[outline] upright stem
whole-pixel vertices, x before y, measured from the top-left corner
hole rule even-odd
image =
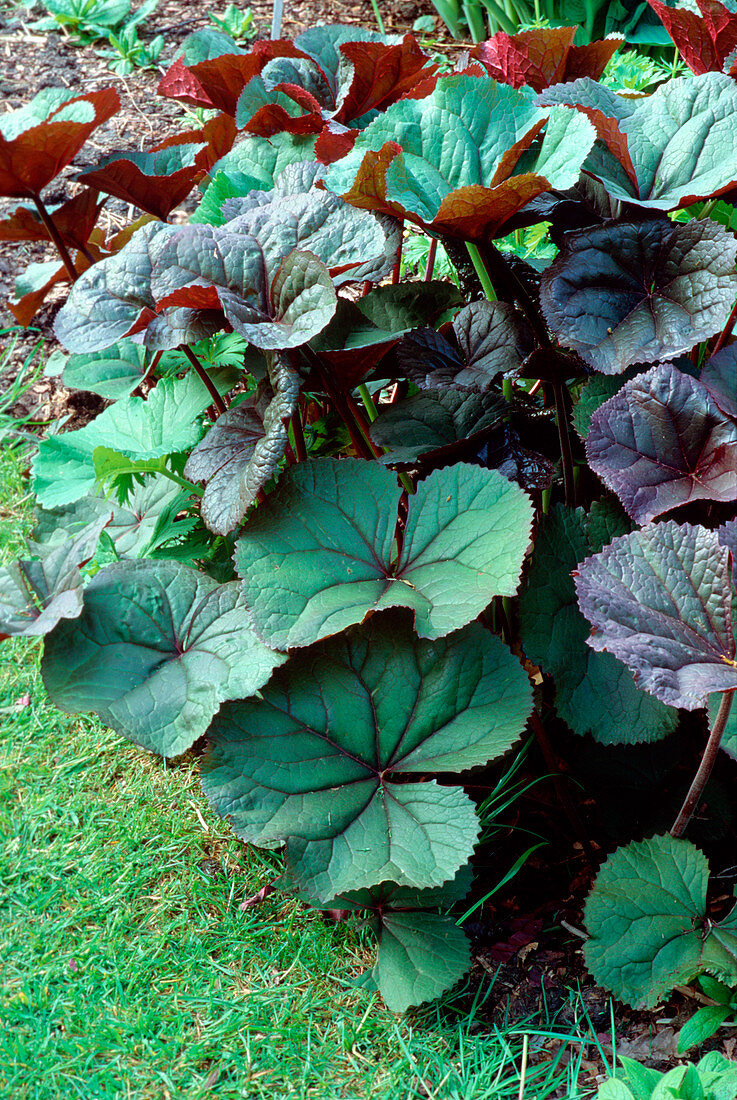
[[[272,41],[281,37],[283,6],[283,0],[273,0],[272,14],[271,37]]]
[[[33,200],[42,221],[59,254],[72,283],[78,279],[78,273],[75,268],[70,254],[66,245],[43,202],[39,196],[35,195]]]
[[[427,282],[431,281],[433,274],[437,251],[438,241],[436,237],[431,237],[430,242],[426,266],[424,274],[424,281]]]
[[[291,418],[291,423],[293,431],[297,460],[302,461],[307,461],[307,451],[299,408],[297,408]]]
[[[400,221],[400,241],[395,264],[392,273],[391,282],[393,286],[399,283],[401,275],[401,266],[404,235],[404,222]]]
[[[556,379],[552,382],[555,399],[557,424],[562,463],[565,498],[566,506],[575,507],[575,485],[574,470],[569,431],[568,409],[564,387],[560,379]]]
[[[226,412],[226,407],[222,398],[207,372],[187,344],[182,344],[181,348],[197,374],[205,386],[213,400],[213,403],[219,414]]]
[[[497,300],[497,295],[488,271],[480,254],[478,247],[471,242],[467,242],[466,247],[470,258],[485,294],[488,301],[493,302]]]
[[[721,741],[730,712],[735,693],[735,689],[723,693],[719,708],[704,751],[700,765],[676,820],[670,832],[674,838],[682,837],[695,810],[702,797],[703,791],[710,776],[717,758]]]
[[[540,312],[526,288],[496,247],[491,242],[479,247],[479,254],[499,296],[500,287],[506,287],[510,296],[515,299],[524,313],[541,346],[548,349],[553,346]]]

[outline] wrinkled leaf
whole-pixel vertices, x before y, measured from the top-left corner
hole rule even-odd
[[[279,648],[306,645],[362,620],[369,611],[394,606],[409,606],[415,613],[416,628],[421,637],[438,638],[474,619],[496,594],[514,595],[530,530],[531,504],[523,492],[496,472],[462,464],[436,471],[420,484],[410,500],[401,553],[397,555],[395,532],[400,493],[394,475],[378,465],[362,461],[321,459],[291,467],[281,478],[279,486],[249,520],[236,547],[236,565],[258,633]]]
[[[479,62],[490,76],[496,80],[516,88],[527,85],[539,92],[553,84],[572,81],[584,75],[598,81],[608,62],[623,42],[622,38],[614,37],[576,47],[573,43],[577,28],[564,26],[529,29],[513,35],[500,31],[470,51],[470,57]]]
[[[712,72],[699,76],[673,79],[659,86],[652,95],[634,99],[614,93],[586,78],[545,91],[540,101],[579,107],[592,119],[600,139],[586,160],[585,170],[600,180],[611,197],[641,206],[665,211],[687,206],[700,199],[716,197],[737,184],[737,84],[728,76]]]
[[[737,419],[737,344],[732,344],[723,348],[709,359],[702,369],[700,376],[701,383],[706,387],[714,401],[727,416]]]
[[[521,367],[523,360],[532,349],[534,342],[531,332],[514,307],[507,303],[479,301],[469,304],[460,310],[453,322],[454,345],[431,329],[420,329],[404,338],[397,350],[398,363],[408,378],[422,389],[444,388],[450,386],[483,392],[489,389],[499,374],[513,374]]]
[[[460,788],[440,786],[437,782],[397,782],[398,778],[470,767],[502,754],[520,736],[531,706],[531,693],[523,670],[502,643],[476,624],[433,644],[416,638],[406,611],[374,616],[368,624],[291,656],[286,670],[276,673],[259,697],[223,707],[210,728],[210,749],[203,763],[203,789],[217,812],[230,818],[237,835],[253,843],[270,845],[286,840],[291,874],[321,900],[388,880],[414,887],[437,886],[453,877],[472,852],[480,830],[473,805]]]
[[[724,327],[737,294],[737,277],[734,273],[737,240],[721,226],[704,218],[680,224],[664,219],[644,222],[614,222],[566,235],[560,255],[543,274],[540,290],[541,302],[548,324],[563,343],[577,351],[590,365],[607,374],[618,374],[634,363],[653,362],[686,352]]]
[[[619,848],[601,868],[586,904],[584,918],[590,938],[585,942],[584,955],[588,967],[597,982],[634,1007],[651,1008],[671,992],[674,986],[687,984],[700,973],[709,972],[733,985],[737,972],[737,908],[721,922],[707,925],[707,887],[710,870],[705,856],[689,842],[663,834]]]
[[[552,188],[573,187],[595,135],[587,120],[570,112],[540,112],[530,89],[515,90],[479,77],[455,76],[441,79],[432,95],[420,100],[401,100],[360,133],[350,154],[327,170],[325,185],[357,206],[403,217],[432,230],[474,240],[496,235],[507,220],[538,195]],[[538,139],[544,126],[546,131],[541,143]]]
[[[57,230],[67,246],[74,249],[82,249],[86,246],[95,224],[102,205],[93,189],[81,192],[58,206],[46,207]],[[49,241],[50,237],[35,206],[18,206],[8,217],[0,219],[0,241]]]
[[[737,665],[731,613],[733,593],[730,581],[728,550],[719,544],[717,533],[700,527],[667,521],[616,539],[607,548],[581,563],[575,580],[580,609],[594,627],[588,642],[595,651],[608,651],[632,668],[637,684],[667,704],[692,710],[706,705],[708,693],[737,688]]]
[[[737,425],[723,415],[703,384],[669,364],[662,364],[628,382],[593,414],[586,444],[586,452],[590,467],[619,497],[630,516],[639,524],[644,524],[667,511],[694,500],[737,501]]]
[[[673,6],[660,0],[649,0],[650,5],[665,26],[679,53],[690,69],[697,74],[713,71],[725,71],[725,64],[737,47],[737,13],[717,0],[697,0],[694,6]]]
[[[83,611],[78,620],[61,623],[47,639],[42,666],[45,687],[56,706],[71,713],[94,712],[109,726],[147,750],[166,756],[180,755],[201,736],[224,699],[247,697],[264,685],[273,670],[287,658],[262,646],[251,630],[237,582],[221,585],[195,570],[171,561],[118,562],[99,571],[85,590]]]
[[[219,534],[227,534],[239,524],[258,493],[276,473],[288,440],[288,420],[296,410],[300,389],[299,377],[292,364],[283,356],[277,356],[269,366],[269,377],[273,389],[259,392],[223,414],[191,454],[185,467],[185,477],[207,482],[201,508],[202,518],[209,528]]]

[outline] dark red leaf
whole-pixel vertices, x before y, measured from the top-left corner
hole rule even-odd
[[[686,64],[696,75],[711,71],[723,71],[728,57],[737,47],[737,14],[729,11],[719,0],[696,0],[701,14],[686,9],[670,7],[659,0],[649,0],[650,5],[661,20]]]
[[[577,27],[537,28],[512,35],[500,31],[488,41],[477,46],[470,52],[470,57],[479,61],[492,78],[516,88],[527,84],[539,93],[554,83],[567,82],[582,76],[598,79],[606,65],[624,40],[618,37],[596,42],[580,47],[572,46]]]
[[[97,168],[82,173],[78,178],[80,182],[104,191],[165,221],[173,209],[181,203],[214,163],[232,147],[236,132],[234,120],[228,115],[219,115],[207,123],[202,129],[183,132],[163,141],[147,152],[115,154],[102,160]],[[183,151],[181,157],[162,158],[159,154],[164,150],[176,148],[185,144],[201,146],[192,156]]]
[[[235,118],[237,101],[244,88],[252,78],[260,73],[268,61],[277,56],[304,57],[304,53],[287,41],[278,40],[267,42],[257,42],[249,54],[224,54],[187,67],[180,57],[163,76],[156,93],[200,107],[215,108]]]
[[[28,326],[33,318],[40,308],[51,289],[57,284],[69,281],[69,276],[63,264],[52,270],[54,264],[32,264],[19,279],[16,285],[16,291],[20,289],[26,291],[19,297],[14,297],[8,300],[6,304],[8,309],[13,315],[18,323],[24,327]]]
[[[272,89],[273,94],[281,92],[287,95],[307,113],[295,116],[291,115],[279,104],[269,103],[258,109],[244,127],[244,131],[266,137],[270,137],[277,133],[284,132],[301,135],[319,133],[323,126],[321,106],[314,96],[301,87],[289,84],[278,84]]]
[[[63,240],[68,247],[79,249],[86,247],[102,205],[98,200],[97,192],[93,189],[86,189],[51,212],[52,219]],[[15,242],[20,241],[49,241],[49,235],[35,208],[26,206],[19,206],[7,218],[0,220],[0,240]]]
[[[339,123],[330,121],[323,129],[315,142],[315,156],[320,163],[327,165],[339,160],[352,149],[359,131],[345,127]]]
[[[421,49],[411,34],[406,34],[401,43],[392,45],[376,42],[346,42],[340,48],[340,54],[350,62],[353,72],[349,90],[335,116],[335,120],[344,124],[360,117],[372,109],[382,110],[405,95],[414,93],[419,77],[432,81],[438,70],[438,65],[428,63],[428,57]],[[431,92],[435,82],[428,86],[426,94]]]
[[[11,139],[6,139],[0,131],[0,194],[13,198],[33,198],[70,162],[93,131],[120,109],[120,98],[113,88],[106,89],[71,98],[56,105],[45,120],[24,130]],[[67,112],[74,103],[90,103],[94,116],[88,121],[54,121],[54,117],[61,111]]]

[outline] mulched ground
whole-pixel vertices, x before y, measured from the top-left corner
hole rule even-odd
[[[472,935],[475,958],[469,1006],[478,983],[495,974],[495,983],[478,1017],[499,1023],[539,1017],[556,1019],[559,1027],[586,1026],[586,1012],[606,1054],[611,1055],[610,1001],[587,977],[581,953],[581,901],[588,889],[597,861],[588,863],[579,838],[572,833],[552,790],[541,785],[534,797],[541,835],[562,837],[559,858],[552,855],[553,846],[532,857],[507,893],[483,905],[467,928]],[[59,86],[91,91],[111,84],[119,90],[123,109],[97,132],[63,176],[46,190],[47,202],[59,202],[75,193],[71,176],[98,155],[125,148],[145,149],[187,125],[181,104],[155,97],[160,71],[138,71],[126,79],[111,73],[92,47],[78,48],[60,34],[38,35],[28,25],[40,15],[0,0],[0,95],[4,110],[18,108],[42,87]],[[699,1003],[694,991],[685,991],[655,1013],[638,1013],[617,1006],[614,1017],[618,1051],[662,1070],[675,1063],[677,1032]],[[18,415],[30,411],[42,422],[66,416],[78,427],[102,408],[104,403],[93,395],[71,395],[53,379],[41,378],[16,409]],[[145,26],[145,35],[166,34],[161,72],[171,63],[185,34],[207,23],[207,10],[218,13],[226,3],[205,6],[185,0],[163,0]],[[342,22],[371,28],[377,24],[369,1],[303,0],[286,8],[283,33],[288,37],[319,22]],[[45,338],[44,356],[57,348],[51,324],[66,291],[53,293],[27,333],[21,333],[0,380],[0,395],[40,337]],[[29,262],[47,259],[55,254],[43,245],[0,245],[0,303],[11,294],[15,275]],[[393,0],[392,5],[380,3],[388,31],[407,31],[419,15],[436,15],[429,0]],[[481,868],[481,895],[493,885],[511,862],[507,847],[495,867],[491,847],[488,868]],[[131,220],[125,205],[113,199],[105,208],[108,231]],[[271,0],[256,0],[252,5],[261,36],[269,36]],[[724,1029],[705,1049],[719,1049],[729,1057],[737,1057],[737,1038]],[[592,1081],[603,1065],[590,1048],[583,1073]],[[16,323],[0,304],[0,330]],[[0,334],[0,353],[13,337]],[[0,201],[0,216],[16,204]],[[603,835],[595,823],[589,821],[592,835]],[[538,1057],[554,1057],[553,1044]],[[574,746],[566,756],[574,760],[579,750]],[[542,761],[537,775],[550,772]],[[193,197],[182,213],[195,205]],[[531,807],[522,804],[523,817]]]
[[[209,25],[208,12],[221,16],[227,0],[205,4],[187,0],[161,0],[155,12],[138,31],[145,40],[164,33],[167,41],[158,69],[139,70],[124,79],[111,72],[93,45],[81,48],[61,33],[37,34],[29,26],[43,14],[40,7],[31,10],[0,0],[0,110],[16,110],[44,87],[68,87],[83,92],[113,85],[120,94],[122,110],[96,131],[66,171],[43,192],[47,205],[62,202],[82,187],[71,180],[75,172],[90,165],[99,156],[123,149],[143,150],[188,126],[184,105],[155,95],[160,76],[176,57],[183,38],[197,28]],[[1,332],[17,324],[3,304],[12,293],[15,279],[28,263],[57,258],[51,245],[1,243],[0,248],[0,352],[12,342],[15,347],[0,375],[0,395],[5,391],[40,336],[45,337],[44,355],[48,356],[59,346],[53,335],[53,319],[67,292],[63,287],[51,292],[29,331],[19,336]],[[376,19],[369,0],[302,0],[284,5],[283,34],[289,38],[318,23],[336,22],[376,28]],[[92,395],[71,396],[52,379],[43,379],[16,405],[16,416],[31,412],[38,420],[49,421],[71,413],[78,427],[104,406]],[[419,15],[436,14],[429,0],[392,0],[391,5],[382,4],[382,15],[388,33],[405,33]],[[100,224],[111,233],[132,219],[125,203],[113,199],[107,201]],[[272,0],[255,0],[251,5],[260,38],[270,36]],[[18,201],[0,200],[0,218],[18,205]],[[181,208],[185,212],[195,207],[197,191]]]

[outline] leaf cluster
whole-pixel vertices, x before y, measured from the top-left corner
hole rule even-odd
[[[149,152],[113,154],[77,177],[86,189],[49,214],[39,194],[118,104],[109,90],[79,97],[48,89],[0,122],[0,183],[8,195],[33,202],[43,228],[66,250],[72,287],[55,328],[70,353],[62,379],[112,402],[90,424],[43,439],[32,462],[39,523],[27,556],[0,578],[3,633],[45,634],[44,681],[62,710],[90,712],[148,751],[177,756],[205,737],[204,794],[246,842],[285,849],[287,887],[317,906],[367,912],[379,944],[372,980],[397,1011],[439,994],[466,971],[469,949],[449,910],[466,892],[482,825],[465,776],[517,750],[529,720],[538,733],[557,720],[606,747],[659,741],[686,727],[682,712],[709,708],[713,724],[707,752],[671,834],[632,842],[604,863],[586,906],[588,966],[598,981],[632,1004],[651,1005],[704,972],[730,988],[737,984],[736,916],[710,912],[706,857],[681,837],[721,746],[734,753],[737,460],[735,167],[737,84],[721,70],[672,79],[635,99],[599,81],[613,42],[574,46],[572,27],[494,36],[444,76],[414,39],[324,26],[247,49],[214,27],[191,34],[158,91],[212,113],[204,127],[173,136]],[[98,190],[127,200],[143,213],[139,224],[104,242],[94,228]],[[405,225],[428,242],[423,278],[401,277]],[[171,211],[198,184],[203,198],[187,225],[169,223]],[[20,206],[3,230],[19,239],[37,224],[31,209]],[[432,278],[439,245],[455,279]]]

